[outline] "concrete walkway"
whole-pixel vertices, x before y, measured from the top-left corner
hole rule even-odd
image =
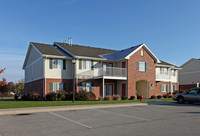
[[[145,103],[123,103],[121,104],[105,104],[89,105],[81,105],[65,106],[59,106],[43,107],[39,107],[23,108],[6,109],[0,109],[0,115],[4,115],[19,114],[26,114],[30,113],[47,112],[58,111],[73,110],[82,110],[89,109],[106,108],[122,107],[139,106],[146,106],[149,104]]]

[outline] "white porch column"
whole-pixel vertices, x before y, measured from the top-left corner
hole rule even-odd
[[[170,81],[170,90],[172,96],[173,88],[172,81]]]
[[[105,97],[104,90],[105,89],[104,86],[104,76],[103,79],[102,83],[103,87],[103,99]]]

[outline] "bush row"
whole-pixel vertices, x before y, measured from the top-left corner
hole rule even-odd
[[[115,100],[128,100],[128,97],[126,96],[122,96],[122,97],[119,95],[115,95],[111,96],[106,96],[104,99],[101,97],[100,96],[98,100],[106,100],[110,101]],[[134,100],[135,98],[135,96],[131,96],[129,100]]]
[[[23,95],[21,98],[21,100],[28,101],[38,101],[40,99],[40,95],[38,93],[34,92],[30,92],[30,93],[27,94],[29,95]],[[15,99],[18,99],[18,97],[19,96],[15,95]]]
[[[162,95],[163,96],[159,95],[157,96],[153,95],[149,98],[152,99],[157,99],[155,98],[160,99],[163,97],[164,98],[172,98],[172,95],[170,94],[166,94]]]
[[[46,96],[46,100],[50,101],[54,101],[67,100],[73,100],[73,94],[72,92],[58,91],[56,92],[48,93]],[[95,94],[91,92],[81,91],[75,94],[75,100],[81,101],[96,100],[96,98]]]

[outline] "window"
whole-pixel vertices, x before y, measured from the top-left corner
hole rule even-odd
[[[55,59],[50,59],[49,66],[50,69],[66,69],[66,64],[65,60]]]
[[[141,50],[141,56],[144,56],[144,52],[145,51]]]
[[[176,89],[176,85],[173,85],[173,91],[177,90]]]
[[[88,92],[94,92],[94,88],[92,83],[90,82],[83,82],[78,85],[81,87],[79,88]]]
[[[193,89],[189,91],[188,94],[198,94],[199,92],[199,90],[195,89]]]
[[[168,75],[168,68],[161,67],[160,70],[160,74]]]
[[[138,62],[137,67],[138,71],[148,71],[148,63],[146,62]]]
[[[50,85],[50,92],[55,92],[61,90],[67,90],[65,88],[65,84],[63,83],[55,82],[51,82]]]
[[[176,71],[175,70],[171,70],[171,76],[176,76]]]
[[[79,60],[79,69],[82,69],[89,70],[93,69],[93,61],[89,60]]]
[[[168,92],[169,90],[169,86],[165,84],[162,84],[161,87],[161,92]]]

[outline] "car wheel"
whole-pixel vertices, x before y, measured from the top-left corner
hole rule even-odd
[[[184,99],[181,95],[180,97],[178,97],[177,101],[178,103],[183,104],[184,103]]]

